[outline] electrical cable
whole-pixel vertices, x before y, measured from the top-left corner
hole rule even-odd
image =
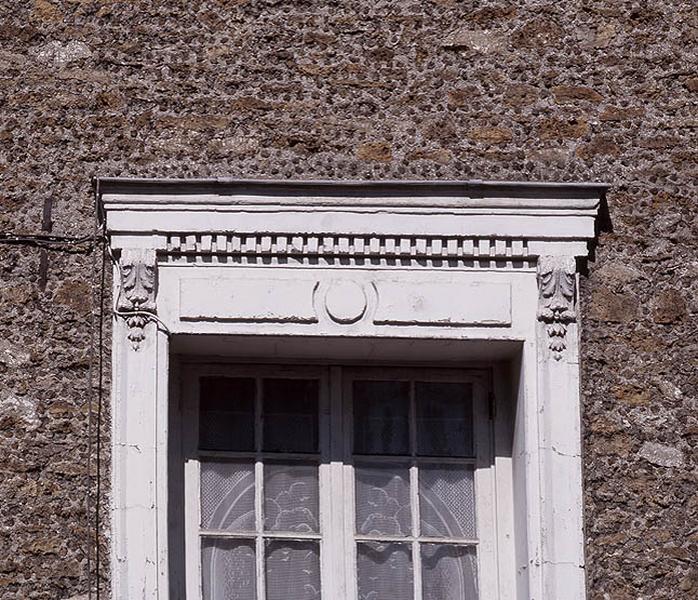
[[[100,214],[100,199],[99,180],[97,179],[94,186],[95,221],[94,238],[101,240],[101,268],[99,280],[98,340],[98,378],[97,413],[95,475],[94,539],[95,549],[95,586],[96,600],[100,600],[101,592],[101,554],[100,545],[101,511],[101,434],[104,393],[104,312],[106,289],[106,279],[107,251],[108,247],[104,233],[105,223]],[[88,564],[88,600],[92,600],[92,590],[91,571]],[[92,404],[89,413],[92,417]],[[91,530],[88,525],[88,536]],[[93,254],[93,264],[96,262]],[[89,487],[88,494],[92,491]]]
[[[103,241],[103,236],[99,236],[97,229],[93,235],[83,236],[66,236],[43,234],[28,234],[0,233],[0,244],[19,245],[52,249],[56,246],[74,246],[89,245],[89,248],[82,251],[89,251],[98,243]]]
[[[98,332],[99,352],[98,387],[97,418],[96,459],[96,492],[95,515],[95,532],[96,548],[95,553],[96,575],[96,599],[100,600],[101,587],[100,583],[101,565],[101,554],[99,542],[99,534],[101,522],[101,430],[104,393],[104,387],[103,383],[104,373],[104,307],[106,291],[106,253],[103,244],[102,251],[102,259],[100,283],[99,326]]]
[[[93,542],[92,519],[92,466],[94,425],[93,421],[94,405],[94,377],[96,329],[100,330],[98,354],[99,352],[100,370],[98,380],[99,391],[101,395],[102,383],[101,361],[103,352],[101,338],[103,315],[104,273],[100,278],[102,285],[98,286],[98,279],[96,253],[93,251],[91,265],[92,299],[92,309],[90,333],[90,342],[88,380],[87,466],[86,507],[87,532],[86,537],[86,552],[88,600],[92,600],[92,546]],[[97,588],[99,588],[99,522],[98,518],[99,494],[99,483],[97,483],[97,491],[95,502],[95,517],[94,530],[97,578]],[[98,199],[97,189],[94,196],[95,207],[94,234],[90,236],[94,244],[93,250],[97,248],[97,241],[100,225],[97,211]],[[99,443],[98,441],[97,464],[95,476],[96,482],[99,482]],[[100,436],[101,421],[98,410],[97,429],[97,440]],[[104,269],[104,250],[102,246],[102,272]],[[95,304],[98,297],[100,305],[98,309]]]
[[[104,220],[100,218],[99,189],[99,179],[94,187],[95,214],[93,235],[73,236],[42,234],[23,234],[7,232],[0,232],[0,244],[30,247],[74,254],[91,254],[92,305],[91,309],[87,401],[88,406],[87,423],[87,464],[85,505],[87,525],[86,542],[86,560],[88,600],[93,600],[93,590],[96,594],[96,600],[100,600],[101,556],[99,535],[101,527],[101,432],[104,392],[104,309],[106,290],[106,280],[107,248],[112,259],[114,259],[104,234]],[[94,419],[95,382],[95,362],[98,366],[97,385],[97,401],[96,424]],[[92,502],[93,450],[97,450],[94,462],[94,507]],[[101,270],[97,264],[97,251],[100,247],[102,251]],[[115,306],[114,313],[125,317],[125,311],[117,311]],[[93,580],[93,543],[94,545],[94,583]],[[138,310],[127,314],[141,314]],[[148,317],[158,319],[147,312]],[[96,443],[93,449],[93,438]]]

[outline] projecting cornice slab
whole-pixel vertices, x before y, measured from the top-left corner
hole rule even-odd
[[[443,238],[444,247],[462,244],[466,238],[500,240],[522,240],[533,256],[546,252],[536,246],[535,241],[553,240],[574,244],[563,249],[566,255],[586,255],[586,242],[594,238],[596,217],[607,186],[593,183],[532,183],[465,181],[278,181],[221,179],[199,180],[170,180],[103,178],[96,181],[106,217],[106,225],[116,247],[133,245],[132,235],[160,236],[154,244],[159,251],[166,250],[178,236],[186,245],[186,235],[239,236],[267,234],[285,239],[295,236],[361,238],[370,245],[372,235],[379,246],[408,245],[417,253],[424,244],[433,246],[431,240]]]

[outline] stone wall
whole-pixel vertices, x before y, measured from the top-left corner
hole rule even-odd
[[[604,232],[582,284],[586,508],[590,597],[595,600],[678,599],[698,594],[697,554],[698,323],[698,223],[694,208],[697,184],[698,12],[693,1],[611,2],[604,0],[517,1],[399,0],[388,1],[230,0],[121,2],[106,0],[0,0],[0,232],[39,233],[45,199],[53,199],[54,233],[88,235],[94,226],[90,176],[354,178],[456,178],[607,181],[613,186],[608,198],[612,231]],[[0,244],[0,595],[4,600],[69,598],[86,592],[86,469],[92,254],[50,250],[45,291],[39,274],[40,250]]]

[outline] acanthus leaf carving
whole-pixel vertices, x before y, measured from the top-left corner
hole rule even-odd
[[[547,256],[541,256],[538,260],[538,266],[537,271],[539,294],[538,319],[545,324],[548,337],[548,346],[555,360],[560,360],[567,346],[566,339],[568,324],[576,321],[576,265],[573,257]]]
[[[156,254],[154,249],[123,249],[121,253],[120,262],[121,285],[117,305],[118,314],[124,318],[129,330],[128,337],[134,349],[138,350],[145,337],[145,328],[150,319],[149,314],[156,315],[156,304],[155,300],[157,284]]]

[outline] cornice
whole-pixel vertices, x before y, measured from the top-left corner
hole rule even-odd
[[[596,208],[609,186],[599,183],[572,183],[489,181],[472,180],[458,181],[396,180],[370,181],[285,180],[231,179],[227,178],[205,179],[171,179],[97,178],[95,183],[106,209],[122,206],[153,205],[171,207],[213,205],[234,207],[240,205],[325,207],[340,206],[345,209],[374,207],[407,208],[437,208],[465,209],[488,208],[580,210]]]
[[[325,248],[324,255],[347,254],[345,237],[357,256],[369,258],[404,254],[417,258],[435,253],[446,258],[477,258],[477,253],[468,252],[468,244],[479,245],[490,239],[495,247],[530,243],[531,255],[550,253],[547,249],[539,250],[535,243],[557,244],[564,254],[587,255],[586,244],[596,236],[595,221],[608,186],[596,183],[562,183],[459,181],[313,181],[214,179],[177,180],[173,179],[98,178],[94,182],[108,234],[112,236],[114,247],[151,247],[175,254],[184,246],[184,254],[194,250],[190,243],[178,244],[177,239],[199,239],[197,254],[208,253],[205,247],[209,238],[214,239],[215,254],[238,255],[237,240],[257,235],[256,247],[263,255],[267,238],[281,241],[280,254],[286,254],[284,240],[299,237],[306,239],[300,252],[308,257],[317,254],[312,248]],[[327,251],[321,240],[333,237],[332,248]],[[558,242],[571,243],[575,248],[563,248]],[[404,249],[393,253],[392,246]]]

